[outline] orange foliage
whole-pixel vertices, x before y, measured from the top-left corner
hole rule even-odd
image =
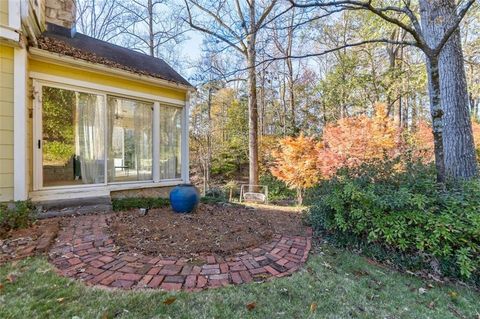
[[[275,160],[275,164],[271,169],[272,175],[285,182],[287,186],[293,189],[297,189],[300,201],[301,191],[304,189],[312,186],[319,181],[319,177],[317,166],[318,150],[320,146],[313,137],[305,137],[303,134],[297,137],[287,137],[279,141],[279,145],[278,149],[272,151],[272,155]]]
[[[319,150],[318,167],[323,176],[328,177],[332,175],[340,168],[345,166],[350,167],[354,167],[368,160],[379,159],[386,157],[393,157],[399,154],[400,138],[400,130],[394,121],[386,116],[385,105],[377,105],[375,116],[371,118],[364,115],[342,119],[335,123],[327,125],[324,130],[323,137],[323,147]]]
[[[412,152],[414,158],[418,158],[425,162],[432,162],[434,159],[434,144],[433,137],[432,128],[430,124],[426,122],[420,122],[409,140],[409,147]],[[480,149],[480,124],[474,121],[472,123],[472,128],[475,146],[478,156]]]
[[[328,178],[334,175],[339,168],[346,167],[355,167],[365,162],[373,160],[381,160],[385,158],[393,158],[407,151],[415,159],[419,159],[428,164],[434,160],[434,147],[432,129],[430,123],[420,122],[414,132],[402,132],[397,123],[386,115],[384,105],[377,105],[375,116],[371,118],[363,115],[341,119],[335,123],[329,124],[324,128],[321,144],[312,137],[306,137],[302,135],[296,138],[288,137],[279,141],[280,147],[272,152],[275,165],[270,168],[272,174],[292,188],[299,190],[311,187],[322,178]],[[478,153],[480,156],[480,124],[473,121],[472,125],[475,144]],[[403,164],[399,164],[398,169],[404,169]]]

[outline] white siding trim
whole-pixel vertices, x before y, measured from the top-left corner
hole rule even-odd
[[[26,49],[20,48],[15,48],[14,51],[14,200],[26,200],[28,196],[27,181],[27,173],[28,169],[27,156],[27,107],[26,98],[27,94],[26,79],[27,53]]]
[[[20,30],[21,26],[20,4],[20,0],[8,0],[8,4],[9,12],[8,11],[9,27],[12,29],[16,30]]]
[[[189,113],[190,93],[187,93],[186,98],[185,105],[182,112],[182,134],[181,139],[182,137],[181,146],[181,174],[182,180],[186,183],[190,183],[189,174]]]
[[[154,182],[160,182],[160,166],[159,162],[160,158],[160,143],[159,139],[160,135],[160,103],[155,101],[153,108],[153,132],[152,144],[153,142],[152,149],[152,174]]]
[[[15,31],[9,28],[4,27],[0,26],[0,38],[3,38],[12,41],[16,42],[14,43],[11,44],[13,45],[18,45],[18,43],[20,39],[20,34]]]

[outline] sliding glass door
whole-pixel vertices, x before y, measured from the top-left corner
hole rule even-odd
[[[108,182],[136,181],[152,180],[152,146],[153,104],[127,99],[110,96],[108,96],[108,117],[109,121],[108,140],[108,156],[109,160],[108,167]]]
[[[163,180],[181,180],[182,165],[181,161],[183,113],[183,108],[110,95],[82,92],[80,90],[41,86],[42,96],[42,112],[35,130],[38,138],[38,150],[35,154],[36,164],[35,173],[40,166],[41,173],[35,174],[35,188],[71,186],[131,182],[159,182]]]
[[[42,117],[43,121],[42,134],[42,152],[43,186],[63,186],[85,184],[100,184],[105,182],[105,105],[104,96],[50,87],[43,87],[42,94],[43,105]]]

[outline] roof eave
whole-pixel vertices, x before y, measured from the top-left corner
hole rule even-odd
[[[62,65],[82,70],[87,70],[105,73],[131,80],[144,83],[148,83],[153,85],[175,89],[183,91],[194,92],[195,88],[191,85],[187,85],[147,75],[145,75],[98,63],[88,61],[68,56],[33,47],[29,47],[29,57],[34,60]]]

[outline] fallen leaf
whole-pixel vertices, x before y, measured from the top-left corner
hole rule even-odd
[[[419,294],[425,294],[427,291],[427,289],[426,289],[422,287],[418,289]]]
[[[451,291],[448,293],[449,295],[452,299],[456,299],[458,297],[458,293],[454,291]]]
[[[64,300],[63,296],[62,298],[57,298],[57,300],[56,298],[57,302],[62,303]]]
[[[176,300],[176,298],[174,297],[170,297],[163,301],[163,304],[168,305],[169,305],[175,302]]]
[[[254,308],[255,310],[256,304],[255,302],[251,302],[252,303],[248,303],[246,306],[246,307],[248,311],[252,311]]]
[[[15,275],[13,274],[8,274],[6,278],[10,283],[14,283],[16,280],[17,279]]]
[[[0,289],[1,291],[4,287],[2,283],[0,283]]]
[[[310,312],[312,313],[316,312],[316,311],[318,307],[317,303],[312,303],[310,306]]]
[[[430,309],[434,309],[435,308],[435,304],[432,300],[432,302],[431,302],[426,306]]]

